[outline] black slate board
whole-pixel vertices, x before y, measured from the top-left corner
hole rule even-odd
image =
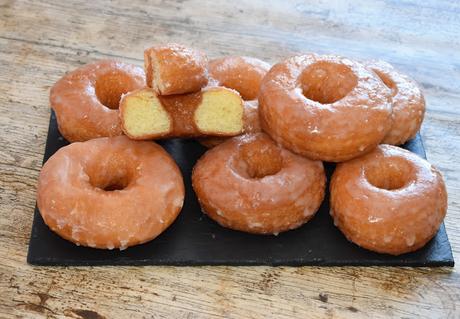
[[[275,236],[264,236],[248,234],[223,228],[204,215],[201,211],[191,185],[191,172],[196,160],[207,150],[196,141],[175,139],[159,142],[163,147],[173,156],[183,173],[186,190],[186,195],[183,209],[177,220],[162,234],[151,242],[123,250],[101,250],[77,246],[59,237],[45,225],[37,209],[35,211],[27,260],[32,265],[62,265],[66,266],[95,265],[175,265],[179,266],[200,265],[281,265],[297,266],[306,265],[339,266],[353,265],[366,266],[453,266],[454,262],[444,223],[438,233],[424,248],[415,252],[396,257],[374,253],[363,249],[346,240],[339,230],[335,227],[329,214],[329,199],[327,195],[319,211],[310,222],[298,229]],[[60,148],[68,144],[58,131],[55,117],[52,113],[44,158],[44,162]],[[404,145],[405,148],[425,158],[424,148],[419,134],[415,139]],[[335,165],[325,164],[328,180]]]

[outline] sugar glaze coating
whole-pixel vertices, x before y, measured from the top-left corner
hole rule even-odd
[[[264,132],[250,135],[244,135],[230,139],[210,150],[200,159],[194,168],[192,176],[193,186],[203,210],[210,217],[225,227],[247,232],[261,234],[275,234],[299,227],[312,218],[318,209],[324,197],[326,179],[322,163],[304,158],[278,146]]]
[[[385,85],[391,89],[392,95],[392,125],[390,130],[384,138],[382,144],[400,145],[413,138],[419,130],[423,121],[425,112],[425,99],[417,83],[409,77],[399,72],[388,63],[380,60],[378,61],[370,61],[364,64],[377,74],[385,84]]]
[[[391,127],[391,92],[376,75],[361,64],[342,57],[309,54],[301,56],[295,56],[273,66],[263,80],[259,97],[259,112],[262,129],[283,146],[297,153],[312,159],[336,162],[344,161],[368,152],[380,143]]]
[[[101,138],[71,144],[60,149],[44,164],[39,177],[37,196],[37,204],[44,221],[51,229],[62,237],[79,245],[102,249],[125,248],[152,240],[167,228],[177,217],[182,207],[184,198],[184,187],[181,173],[172,158],[161,147],[154,143],[133,141],[124,136]]]
[[[330,200],[331,214],[335,224],[349,240],[364,248],[378,252],[397,255],[417,250],[425,245],[437,232],[446,214],[447,206],[447,195],[445,185],[441,173],[426,161],[422,159],[415,154],[401,148],[389,145],[380,145],[373,151],[361,157],[339,164],[333,174],[330,187],[331,198]]]
[[[172,43],[149,48],[144,51],[144,66],[146,74],[147,85],[155,90],[158,95],[168,95],[190,93],[196,92],[208,84],[208,80],[207,65],[208,61],[204,52],[178,44]]]
[[[126,93],[141,88],[145,86],[145,75],[141,67],[112,60],[102,60],[81,67],[67,74],[54,84],[50,92],[50,105],[55,112],[60,132],[69,142],[84,141],[100,137],[118,136],[122,134],[121,124],[118,115],[118,106],[121,96]]]

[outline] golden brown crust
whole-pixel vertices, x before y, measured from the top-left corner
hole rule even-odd
[[[332,176],[330,188],[331,198],[330,202],[331,212],[335,224],[349,240],[367,249],[382,253],[397,255],[417,250],[425,245],[436,233],[445,217],[447,206],[447,195],[445,186],[442,176],[438,170],[416,155],[403,149],[389,145],[380,145],[375,149],[366,155],[338,165]]]
[[[149,87],[153,88],[158,95],[165,95],[182,94],[196,92],[208,84],[207,64],[207,60],[206,56],[203,52],[177,44],[168,44],[166,45],[149,48],[144,51],[144,60],[147,83]]]
[[[322,163],[304,158],[279,147],[264,133],[244,135],[230,139],[210,150],[199,160],[193,170],[192,177],[193,187],[203,210],[207,215],[224,227],[247,232],[261,234],[274,234],[299,227],[313,217],[323,200],[325,189],[325,175]],[[273,161],[268,160],[267,155],[273,156]]]
[[[242,126],[243,102],[241,98],[237,92],[223,87],[209,87],[198,92],[186,94],[163,96],[157,96],[153,90],[148,88],[131,92],[123,96],[120,105],[120,111],[119,113],[121,120],[123,132],[132,139],[139,140],[174,138],[180,137],[185,138],[209,136],[220,137],[229,137],[240,134],[243,128]],[[224,92],[232,94],[234,98],[238,99],[238,103],[237,107],[241,109],[241,116],[239,120],[242,128],[234,132],[227,132],[223,130],[203,131],[197,124],[196,111],[202,104],[203,100],[203,96],[210,92]],[[128,110],[128,100],[133,97],[137,97],[140,93],[148,91],[152,94],[152,98],[156,99],[167,114],[170,122],[169,129],[160,133],[156,132],[140,135],[132,133],[127,124],[126,114]]]
[[[55,111],[60,133],[70,142],[83,141],[99,137],[121,135],[122,131],[117,109],[120,96],[125,93],[145,87],[145,76],[142,68],[128,64],[111,60],[103,60],[81,67],[67,74],[54,84],[50,92],[50,107]]]
[[[390,91],[375,74],[367,69],[361,64],[344,58],[333,56],[322,56],[311,54],[290,58],[274,66],[263,79],[259,99],[259,112],[262,129],[283,146],[301,155],[314,159],[337,162],[344,161],[368,152],[380,143],[391,127],[391,98]]]
[[[37,204],[44,221],[51,229],[62,237],[79,245],[102,249],[125,248],[152,240],[172,224],[181,210],[184,198],[184,187],[181,173],[174,161],[160,146],[151,142],[138,142],[130,140],[125,136],[107,138],[100,138],[80,143],[74,143],[59,150],[44,164],[40,174],[37,193]]]

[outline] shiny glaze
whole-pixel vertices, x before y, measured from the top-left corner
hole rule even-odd
[[[208,84],[207,64],[207,57],[203,52],[177,44],[172,43],[162,46],[158,46],[149,48],[144,51],[144,61],[147,83],[148,86],[153,88],[159,95],[165,95],[180,94],[196,92]],[[158,65],[154,65],[156,60]]]
[[[199,130],[196,125],[194,119],[194,114],[196,109],[202,101],[202,93],[200,90],[199,92],[179,95],[159,96],[158,97],[162,105],[168,113],[172,122],[172,131],[170,135],[172,134],[176,137],[188,137],[196,135],[200,135]]]
[[[283,146],[297,153],[313,159],[336,162],[347,160],[370,151],[381,142],[391,126],[391,92],[376,75],[361,64],[342,57],[309,54],[301,56],[295,56],[275,65],[263,79],[259,99],[259,113],[262,129]],[[324,65],[332,70],[336,69],[341,72],[329,74],[320,69],[315,72],[309,72],[319,65]],[[304,96],[305,91],[324,103],[317,102]],[[311,87],[320,91],[312,95]],[[332,82],[336,87],[331,87]]]
[[[370,61],[365,63],[366,66],[375,72],[392,91],[392,127],[381,143],[385,144],[402,145],[408,140],[414,137],[420,129],[425,113],[425,100],[420,88],[414,80],[396,70],[389,64],[383,61]]]
[[[142,68],[133,65],[111,60],[102,60],[81,67],[67,74],[54,84],[50,92],[50,104],[56,114],[59,130],[66,139],[71,142],[84,141],[99,137],[122,135],[122,131],[117,109],[119,99],[122,94],[145,87],[145,76]]]
[[[417,250],[425,245],[436,233],[445,216],[447,207],[447,195],[445,185],[441,173],[426,161],[414,154],[401,148],[389,145],[380,145],[373,151],[361,157],[339,164],[333,174],[330,187],[331,197],[330,203],[331,213],[334,223],[344,234],[351,241],[364,248],[378,252],[397,255]]]
[[[165,230],[175,219],[181,210],[184,198],[184,187],[181,173],[172,158],[159,146],[152,142],[138,142],[130,140],[124,136],[95,139],[81,143],[74,143],[60,149],[45,163],[40,173],[37,196],[37,204],[44,221],[51,229],[62,237],[79,245],[105,249],[124,248],[149,241]],[[103,189],[119,189],[124,189],[108,191]]]
[[[324,196],[326,179],[322,163],[304,158],[278,146],[264,132],[232,138],[210,150],[199,160],[193,170],[192,179],[193,186],[203,210],[206,214],[223,226],[234,229],[252,233],[265,234],[274,234],[301,226],[313,217],[320,205]]]

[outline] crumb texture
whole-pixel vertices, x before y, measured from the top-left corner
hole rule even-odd
[[[202,102],[198,107],[195,113],[195,118],[196,124],[200,131],[204,133],[213,134],[217,133],[223,135],[239,134],[243,128],[243,107],[241,97],[236,93],[229,90],[223,89],[221,90],[212,90],[203,93]]]
[[[142,90],[126,96],[123,100],[123,124],[126,134],[132,137],[142,137],[164,135],[170,132],[171,128],[171,122],[168,114],[158,99],[152,91],[148,90]]]

